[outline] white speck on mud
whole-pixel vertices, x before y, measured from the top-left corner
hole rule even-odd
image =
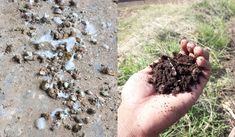
[[[79,111],[81,106],[79,102],[77,100],[73,105],[73,110],[78,111]]]
[[[0,105],[0,117],[4,117],[6,114],[5,110],[4,109],[3,105]]]
[[[65,66],[64,66],[67,71],[70,71],[75,69],[76,67],[74,63],[73,64],[74,56],[75,55],[73,55],[70,60],[65,63]]]
[[[37,120],[36,121],[35,125],[37,128],[37,129],[41,130],[46,128],[46,122],[45,118],[42,117]]]
[[[53,20],[57,25],[60,25],[64,22],[60,19],[62,18],[56,17],[54,17]]]
[[[36,54],[42,57],[47,57],[45,58],[51,59],[56,56],[57,56],[57,53],[53,53],[52,51],[46,50],[40,50],[42,51],[37,51]]]
[[[92,35],[96,35],[97,31],[94,25],[87,21],[86,22],[86,26],[85,31],[88,33],[86,34]]]
[[[63,92],[60,92],[57,94],[59,98],[64,98],[65,99],[69,98],[69,95]]]

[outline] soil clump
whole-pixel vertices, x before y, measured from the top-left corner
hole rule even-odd
[[[202,72],[198,66],[197,67],[196,61],[194,58],[186,55],[173,53],[173,57],[171,57],[163,55],[158,62],[151,65],[150,65],[153,70],[153,78],[149,82],[153,83],[157,93],[164,94],[172,94],[170,93],[176,94],[186,92],[191,92],[191,91],[190,87],[195,86],[193,85],[199,84],[199,78],[202,74]]]

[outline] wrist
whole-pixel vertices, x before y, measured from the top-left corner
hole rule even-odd
[[[138,128],[136,112],[135,114],[134,109],[129,106],[126,106],[121,104],[118,110],[118,137],[146,137],[146,134],[145,136],[140,128]]]
[[[121,104],[118,110],[118,137],[154,137],[158,136],[158,133],[160,132],[156,132],[155,129],[151,128],[147,126],[146,127],[146,123],[142,123],[138,120],[141,114],[136,110],[134,106],[127,105],[123,104]],[[148,126],[148,123],[147,124]]]

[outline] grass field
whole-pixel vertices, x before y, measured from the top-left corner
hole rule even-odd
[[[163,137],[218,137],[225,135],[230,127],[226,123],[226,115],[223,111],[220,100],[221,96],[221,89],[232,84],[232,77],[228,74],[220,75],[219,71],[222,67],[221,62],[224,55],[228,54],[226,50],[230,40],[228,29],[230,20],[235,14],[235,3],[231,0],[200,0],[193,3],[174,4],[154,5],[146,5],[124,8],[120,8],[118,41],[119,51],[119,79],[118,83],[121,87],[132,74],[140,70],[156,59],[162,54],[166,54],[170,55],[173,51],[179,51],[178,42],[181,37],[186,37],[191,40],[198,43],[198,45],[209,48],[212,66],[213,70],[213,74],[202,96],[195,106],[175,125],[160,135]]]

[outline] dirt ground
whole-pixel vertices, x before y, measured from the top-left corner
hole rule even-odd
[[[224,110],[225,110],[229,117],[227,118],[229,127],[235,127],[235,101],[234,103],[235,97],[235,84],[230,84],[232,85],[228,87],[224,87],[223,91],[221,91],[222,97],[221,99],[222,101],[221,107],[223,105]],[[233,79],[235,76],[235,19],[231,20],[230,29],[231,38],[231,42],[228,48],[228,53],[224,60],[222,64],[224,67],[220,74],[223,75],[230,75]],[[124,7],[139,5],[143,5],[147,3],[161,4],[168,3],[177,3],[181,2],[183,6],[183,3],[190,2],[190,0],[169,0],[164,1],[160,0],[149,0],[143,1],[145,0],[139,0],[128,2],[125,1],[129,1],[127,0],[123,0],[124,2],[119,3],[120,8],[126,8]],[[138,45],[139,40],[137,40],[133,38],[138,36],[133,36],[132,38],[128,39],[119,45],[119,51],[118,53],[120,57],[128,53],[133,53],[133,51],[131,50],[127,51],[129,46],[130,47],[127,43],[131,43],[131,45]],[[119,12],[119,18],[126,18],[132,15],[136,15],[135,11],[129,10],[129,12]],[[144,36],[145,35],[149,35],[149,33],[144,33],[138,32]],[[145,27],[142,32],[149,32]],[[235,83],[234,78],[232,82],[233,83]],[[129,48],[129,49],[133,49],[134,48]],[[142,50],[138,50],[136,51],[140,51]],[[134,44],[132,43],[137,42]],[[139,39],[143,40],[140,38],[139,38]],[[153,24],[155,23],[150,23]]]
[[[143,4],[159,4],[174,3],[180,3],[185,2],[189,2],[192,0],[120,0],[119,6],[123,7],[132,6]]]
[[[84,18],[94,25],[98,34],[93,42],[90,42],[90,38],[86,35],[81,36],[86,46],[86,50],[82,58],[73,61],[80,74],[80,79],[74,82],[76,86],[82,91],[86,91],[87,94],[78,99],[82,107],[82,111],[77,115],[80,119],[84,118],[88,119],[88,124],[82,124],[82,130],[73,132],[63,126],[73,126],[74,122],[72,117],[68,116],[67,120],[58,122],[58,128],[52,131],[50,129],[52,123],[46,122],[45,129],[39,130],[35,127],[35,121],[40,118],[41,113],[47,113],[51,114],[55,109],[59,108],[66,109],[65,103],[65,99],[51,99],[44,91],[39,88],[42,78],[37,75],[38,71],[46,64],[35,61],[27,61],[19,64],[12,60],[13,56],[20,54],[26,51],[30,51],[35,52],[32,44],[33,38],[38,38],[45,34],[49,29],[53,31],[56,27],[52,20],[53,15],[51,8],[55,3],[48,1],[39,1],[39,6],[33,6],[31,10],[35,13],[42,17],[46,12],[51,23],[47,24],[28,24],[22,18],[19,10],[26,1],[12,0],[0,0],[1,3],[0,8],[0,62],[0,114],[0,137],[15,137],[19,136],[28,137],[32,136],[37,137],[43,137],[47,136],[54,137],[63,137],[78,136],[95,137],[116,136],[116,114],[117,106],[113,100],[117,99],[116,84],[116,80],[115,76],[99,73],[98,68],[102,63],[115,73],[117,71],[116,30],[116,16],[117,8],[115,3],[111,0],[101,0],[97,1],[89,0],[84,1],[76,0],[77,8],[67,10],[78,14],[83,12]],[[87,114],[85,110],[91,107],[95,112],[91,114]],[[97,100],[95,104],[89,103],[89,97]],[[100,90],[107,89],[105,95],[100,95]],[[29,26],[34,26],[33,37]],[[5,48],[12,46],[11,50]],[[81,22],[78,26],[82,26]],[[63,73],[68,73],[64,71]]]
[[[235,76],[235,20],[234,18],[231,22],[230,26],[230,30],[231,40],[230,45],[228,47],[228,53],[224,60],[223,65],[225,69],[224,71],[233,76],[230,77],[234,78]],[[225,87],[222,93],[223,93],[224,99],[223,98],[224,104],[224,108],[226,109],[230,116],[228,121],[231,126],[234,127],[235,127],[235,85],[233,84],[229,87]],[[232,83],[235,83],[235,80],[233,79]]]

